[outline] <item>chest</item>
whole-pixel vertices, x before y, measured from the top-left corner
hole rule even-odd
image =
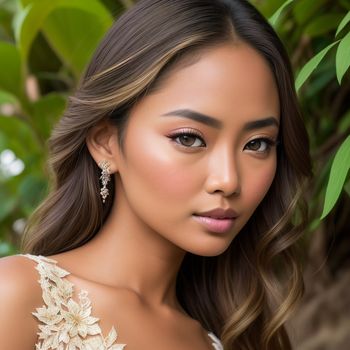
[[[40,281],[44,305],[32,313],[40,322],[36,347],[44,349],[109,350],[165,350],[194,350],[223,350],[219,341],[212,333],[203,329],[200,323],[183,314],[178,310],[172,310],[167,307],[152,307],[128,290],[122,290],[113,289],[113,292],[101,287],[97,287],[91,282],[80,279],[54,264],[54,260],[32,256],[38,263],[37,268],[40,274]]]
[[[75,285],[74,299],[78,300],[80,291],[85,290],[89,290],[89,299],[91,302],[93,316],[99,318],[98,322],[103,335],[107,335],[110,329],[114,326],[118,334],[118,343],[127,344],[125,349],[130,350],[165,350],[188,350],[213,350],[212,341],[206,332],[199,323],[178,311],[171,310],[167,307],[162,308],[155,308],[148,305],[141,300],[136,294],[131,291],[121,289],[111,291],[91,285],[83,280],[80,280],[71,274],[67,279]]]

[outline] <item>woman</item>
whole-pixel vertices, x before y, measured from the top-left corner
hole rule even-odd
[[[51,155],[49,161],[54,180],[50,194],[33,215],[26,229],[22,254],[2,259],[0,266],[3,283],[0,288],[0,335],[4,349],[48,349],[126,349],[130,350],[288,349],[292,348],[284,324],[303,292],[300,264],[294,252],[294,244],[302,232],[306,221],[306,209],[302,196],[304,184],[311,175],[308,138],[297,104],[290,64],[282,44],[268,23],[246,0],[141,0],[119,18],[96,50],[76,92],[70,99],[65,113],[54,129],[49,142]],[[21,337],[14,336],[12,329],[21,329]]]

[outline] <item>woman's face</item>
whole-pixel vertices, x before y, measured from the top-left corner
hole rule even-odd
[[[125,156],[118,159],[118,172],[116,176],[116,202],[123,194],[132,213],[147,230],[152,230],[183,250],[204,256],[214,256],[223,252],[246,223],[266,194],[273,180],[276,169],[276,148],[274,144],[278,138],[279,112],[279,98],[273,75],[264,59],[253,49],[245,44],[233,45],[226,44],[212,49],[203,54],[200,60],[194,64],[173,72],[158,91],[141,100],[132,108],[125,138]],[[208,227],[200,222],[195,214],[216,208],[233,209],[237,215],[231,227],[225,229],[226,222],[209,218],[214,227]]]

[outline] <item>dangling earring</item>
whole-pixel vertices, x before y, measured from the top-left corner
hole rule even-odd
[[[110,181],[110,176],[109,171],[110,163],[106,160],[104,160],[98,163],[99,167],[103,170],[102,171],[100,178],[103,186],[100,191],[100,194],[102,198],[103,203],[105,203],[105,200],[108,195],[109,195],[109,191],[106,186],[109,181]]]

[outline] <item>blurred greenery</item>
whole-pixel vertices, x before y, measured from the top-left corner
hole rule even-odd
[[[48,192],[48,175],[46,166],[47,152],[46,142],[53,126],[65,109],[67,98],[74,88],[95,47],[113,22],[123,10],[133,5],[133,0],[0,0],[0,62],[2,69],[0,77],[0,257],[18,252],[19,242],[27,218]],[[253,0],[253,2],[276,29],[287,48],[296,74],[296,85],[311,142],[311,148],[316,178],[309,194],[309,205],[312,219],[308,228],[307,237],[311,238],[319,227],[327,222],[329,214],[336,211],[338,215],[346,215],[347,207],[340,204],[348,201],[350,194],[349,167],[350,163],[350,101],[349,97],[350,87],[349,69],[350,61],[350,0],[298,0]]]

